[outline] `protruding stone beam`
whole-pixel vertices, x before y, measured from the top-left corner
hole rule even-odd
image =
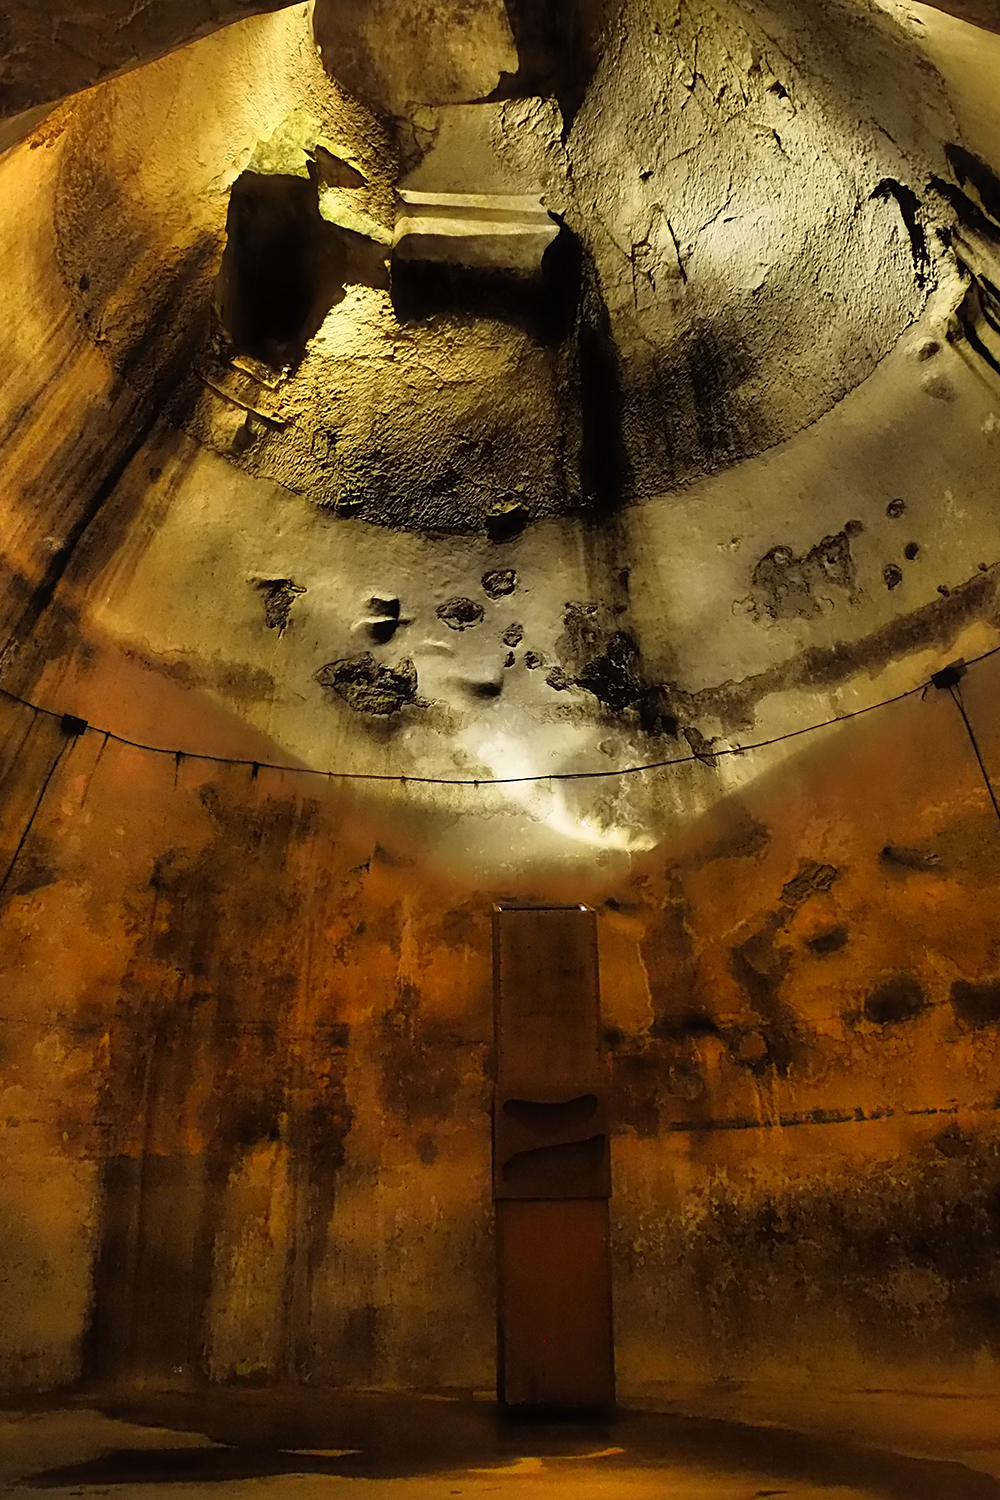
[[[0,118],[9,118],[65,98],[107,78],[163,56],[188,43],[239,20],[287,8],[291,0],[88,0],[0,0]]]
[[[433,193],[399,190],[392,262],[444,264],[482,271],[506,271],[527,277],[540,273],[544,253],[559,233],[559,226],[546,211],[538,195],[516,195]]]

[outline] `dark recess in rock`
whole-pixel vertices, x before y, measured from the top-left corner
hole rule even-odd
[[[545,659],[542,653],[532,651],[528,651],[525,656],[525,665],[530,670],[536,670],[545,664]]]
[[[383,645],[388,644],[393,638],[399,627],[399,620],[391,619],[373,620],[368,627],[368,632],[374,644]]]
[[[498,569],[487,572],[482,578],[482,585],[485,592],[490,599],[495,600],[513,593],[518,586],[519,580],[516,571],[512,569]]]
[[[283,634],[288,625],[292,606],[297,596],[306,592],[305,587],[296,585],[291,579],[259,579],[254,581],[254,586],[264,595],[265,619],[267,627],[278,631],[279,635]]]
[[[310,163],[310,174],[314,175],[319,184],[325,187],[346,188],[360,188],[366,186],[366,180],[362,173],[350,164],[337,156],[320,144],[316,144],[313,153],[313,159]]]
[[[237,430],[232,439],[232,451],[238,455],[246,453],[253,444],[256,438],[256,434],[252,416],[248,414],[246,419]]]
[[[437,617],[454,630],[461,631],[476,625],[482,621],[484,614],[483,606],[465,597],[455,597],[438,606],[436,611]]]
[[[516,74],[503,74],[494,98],[554,97],[559,105],[563,120],[563,139],[567,137],[599,58],[602,29],[613,9],[598,0],[505,0],[507,15],[517,49],[518,67]]]
[[[588,256],[582,266],[582,289],[577,344],[581,441],[580,446],[580,487],[584,507],[599,516],[607,516],[634,494],[634,479],[625,441],[625,405],[619,356],[596,268]]]
[[[396,669],[379,663],[367,652],[358,656],[327,664],[315,676],[321,686],[334,692],[357,711],[380,716],[388,716],[417,701],[417,674],[412,660],[404,659]]]
[[[504,632],[502,638],[503,643],[512,648],[518,646],[523,639],[524,632],[522,624],[516,623],[512,623]]]
[[[890,518],[896,519],[902,517],[906,512],[906,505],[903,499],[899,498],[895,498],[888,503],[886,510],[886,515]]]
[[[966,1024],[975,1028],[1000,1024],[1000,979],[978,982],[959,980],[952,984],[950,996],[957,1018]]]
[[[388,598],[372,597],[369,602],[372,618],[368,627],[369,633],[374,643],[383,645],[391,641],[402,623],[400,616],[400,600],[396,598]]]
[[[320,213],[316,172],[309,178],[245,171],[232,187],[227,220],[227,240],[216,291],[217,310],[233,352],[248,355],[275,370],[294,369],[302,362],[309,340],[318,332],[328,312],[344,297],[347,284],[356,283],[384,289],[388,285],[383,248],[364,236],[326,221]]]
[[[836,926],[818,933],[806,940],[806,946],[810,952],[818,956],[823,956],[840,951],[847,945],[849,935],[847,928],[842,926]]]
[[[916,559],[920,551],[920,545],[916,542],[912,541],[907,543],[904,549],[904,555],[907,560],[911,561]]]
[[[902,571],[898,565],[894,563],[890,563],[885,566],[883,570],[883,579],[886,586],[890,591],[899,585],[902,581],[903,575]]]
[[[514,666],[516,662],[516,658],[512,650],[506,656],[503,664],[505,668],[510,668]]]
[[[864,1018],[879,1025],[895,1024],[907,1021],[917,1016],[927,1008],[928,1002],[921,984],[914,976],[904,974],[891,977],[880,984],[866,998],[863,1008]]]
[[[320,214],[316,185],[308,179],[284,175],[264,175],[247,170],[235,183],[231,193],[227,223],[227,242],[220,273],[217,301],[221,320],[236,352],[247,354],[278,370],[298,365],[309,340],[317,332],[330,309],[345,296],[346,257]]]
[[[864,532],[864,525],[860,520],[854,519],[848,521],[845,525],[844,530],[845,534],[850,538],[856,537]]]
[[[539,270],[532,275],[501,264],[487,267],[393,254],[391,285],[393,309],[400,323],[411,323],[444,316],[454,320],[487,319],[519,328],[537,343],[552,349],[565,342],[573,331],[580,294],[581,249],[575,235],[563,226],[543,254]]]
[[[512,540],[522,533],[530,519],[529,511],[519,502],[509,501],[491,511],[485,518],[485,529],[490,540],[495,543],[501,543]]]

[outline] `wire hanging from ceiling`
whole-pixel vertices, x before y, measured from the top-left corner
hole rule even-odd
[[[824,729],[849,722],[918,695],[924,696],[931,687],[948,688],[962,716],[1000,822],[1000,807],[965,710],[953,689],[967,669],[1000,653],[1000,644],[970,660],[953,663],[917,686],[860,708],[757,741],[649,761],[635,765],[596,770],[542,772],[505,777],[450,777],[414,774],[334,770],[156,746],[90,724],[87,719],[43,707],[0,686],[0,696],[39,715],[60,721],[64,734],[70,739],[93,733],[137,751],[174,758],[176,772],[185,760],[248,768],[254,781],[262,771],[313,776],[339,781],[470,787],[477,788],[562,781],[599,780],[636,775],[698,761],[712,765],[719,759],[769,748]]]

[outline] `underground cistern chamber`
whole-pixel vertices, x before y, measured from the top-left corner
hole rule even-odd
[[[1,0],[0,59],[0,1479],[11,1495],[438,1497],[520,1491],[613,1497],[1000,1500],[1000,8],[990,0],[361,0]]]

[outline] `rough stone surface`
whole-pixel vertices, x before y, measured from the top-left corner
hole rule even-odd
[[[68,0],[5,0],[0,9],[0,50],[4,56],[0,77],[0,116],[13,116],[85,89],[110,76],[145,64],[218,29],[251,16],[283,9],[290,0],[154,0],[138,4],[131,0],[101,0],[83,7]]]
[[[208,129],[195,92],[196,57],[159,65],[190,83],[171,104],[171,157],[147,90],[123,81],[80,107],[69,127],[58,223],[66,277],[78,307],[117,365],[141,384],[150,373],[134,347],[152,286],[177,285],[183,255],[193,284],[168,298],[159,343],[189,335],[250,179],[224,201],[234,164],[252,161],[255,173],[298,173],[297,206],[270,236],[277,246],[311,215],[334,289],[303,310],[282,380],[230,369],[242,337],[222,284],[222,330],[207,330],[194,373],[175,395],[176,414],[199,439],[255,475],[271,478],[340,514],[396,526],[485,532],[500,541],[541,514],[605,513],[770,448],[814,420],[867,375],[921,308],[931,282],[951,274],[933,225],[949,222],[955,207],[926,191],[927,179],[947,169],[940,144],[952,131],[946,104],[911,42],[888,20],[839,0],[815,36],[796,33],[790,17],[685,8],[675,22],[640,0],[608,14],[604,49],[570,122],[545,98],[427,109],[415,168],[406,149],[322,73],[298,9],[261,26],[254,97],[240,87],[247,51],[229,32],[211,51],[220,129]],[[385,262],[394,217],[390,186],[404,175],[408,190],[542,195],[565,227],[546,255],[544,289],[524,296],[505,284],[445,282],[415,314],[390,291]],[[324,181],[322,163],[334,157],[360,173],[364,187]],[[168,252],[160,231],[166,202],[175,218]],[[292,275],[298,259],[283,252],[274,259]]]
[[[412,662],[406,659],[395,668],[377,663],[369,651],[357,657],[329,664],[323,667],[316,677],[321,686],[332,690],[356,711],[381,716],[393,714],[416,701],[417,675]]]

